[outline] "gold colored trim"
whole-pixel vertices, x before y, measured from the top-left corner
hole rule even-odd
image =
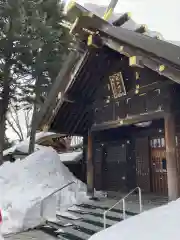
[[[107,21],[107,19],[108,21],[111,16],[112,16],[113,10],[111,7],[108,11],[106,11],[103,17],[103,19]]]
[[[73,0],[69,2],[67,6],[67,12],[71,10],[71,9],[75,7],[76,4],[77,3]]]
[[[165,70],[165,66],[164,65],[160,65],[159,67],[159,71],[162,72]]]

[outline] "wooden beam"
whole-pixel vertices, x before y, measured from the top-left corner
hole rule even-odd
[[[147,32],[147,26],[146,25],[142,25],[136,29],[135,31],[136,33],[145,34],[143,33]]]
[[[129,21],[131,17],[131,13],[126,13],[124,14],[118,18],[118,19],[113,22],[113,25],[117,27],[124,25],[127,21]]]
[[[141,68],[145,67],[143,65],[142,56],[133,56],[129,58],[129,66],[133,67],[137,67]]]
[[[173,65],[180,66],[180,48],[177,46],[173,44],[153,38],[150,37],[133,31],[125,28],[115,28],[111,25],[107,26],[107,22],[105,25],[102,21],[102,26],[98,29],[101,36],[103,37],[110,38],[110,37],[114,40],[120,43],[124,43],[134,48],[142,51],[152,57],[154,56],[156,58],[161,59],[168,62]]]
[[[165,131],[166,151],[166,155],[167,167],[168,187],[168,192],[169,200],[172,201],[177,199],[179,195],[178,192],[178,177],[177,168],[176,149],[176,140],[175,125],[175,121],[174,116],[172,113],[168,113],[165,117]]]
[[[130,58],[134,56],[141,56],[141,64],[150,69],[151,69],[156,72],[163,76],[168,78],[175,82],[180,83],[180,70],[172,67],[173,66],[167,65],[169,64],[164,65],[161,60],[155,59],[151,57],[147,57],[147,55],[141,51],[138,50],[126,45],[127,44],[121,44],[116,42],[111,39],[104,39],[104,44],[123,55],[124,55]]]
[[[107,20],[108,21],[112,15],[113,12],[115,7],[116,7],[116,6],[118,2],[118,0],[111,0],[104,14],[103,19]]]
[[[87,157],[87,194],[92,197],[94,197],[94,174],[93,157],[93,143],[92,134],[90,131],[88,134],[88,140]]]
[[[165,113],[163,109],[162,111],[160,108],[160,110],[149,112],[142,114],[140,114],[132,116],[128,116],[127,118],[121,119],[114,121],[105,122],[100,124],[94,124],[91,129],[92,133],[94,131],[98,131],[107,129],[116,128],[120,127],[127,126],[141,122],[149,121],[157,119],[164,118]]]
[[[72,0],[73,1],[70,1],[68,5],[67,5],[65,9],[65,14],[67,15],[67,19],[68,17],[71,21],[76,19],[78,17],[83,16],[87,16],[91,14],[91,12],[86,9],[76,2]]]
[[[102,43],[101,39],[98,35],[94,34],[90,34],[92,35],[89,35],[87,43],[88,46],[91,46],[95,48],[99,48],[102,47]]]
[[[111,37],[114,40],[120,43],[124,43],[134,48],[144,52],[144,53],[156,58],[159,59],[159,58],[168,62],[173,65],[180,66],[180,59],[179,57],[180,51],[179,47],[173,44],[153,38],[124,28],[118,28],[114,27],[114,26],[86,9],[84,9],[79,11],[87,13],[83,14],[88,17],[89,17],[85,24],[84,28],[91,29],[89,30],[99,31],[99,32],[102,37],[109,38]],[[80,5],[79,7],[77,3],[76,6],[80,9]]]
[[[71,52],[67,58],[65,62],[63,67],[59,73],[49,93],[48,97],[44,103],[44,105],[40,111],[38,115],[37,124],[37,128],[40,129],[44,129],[44,127],[47,131],[49,127],[54,118],[63,102],[64,102],[64,98],[67,89],[70,85],[73,80],[75,75],[84,62],[88,54],[87,52],[84,53],[80,59],[78,59],[78,56],[76,52]],[[78,61],[77,66],[77,68],[73,71],[75,72],[71,72],[75,61]],[[57,104],[55,99],[59,96],[58,95],[61,91],[61,97],[58,102]]]

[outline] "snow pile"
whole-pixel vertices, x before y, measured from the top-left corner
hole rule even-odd
[[[12,154],[16,151],[26,154],[28,153],[29,147],[29,142],[30,141],[27,140],[23,141],[10,148],[3,151],[3,155],[4,157],[10,154]],[[41,145],[35,144],[35,151],[42,150],[46,148],[46,147]]]
[[[150,210],[143,213],[134,217],[132,217],[113,226],[96,234],[89,239],[91,240],[107,240],[111,239],[116,240],[161,240],[161,239],[166,240],[179,240],[180,228],[179,229],[180,215],[180,198],[177,201],[169,203],[169,204]]]
[[[86,186],[80,181],[76,179],[64,164],[59,161],[59,155],[51,148],[46,148],[46,149],[38,151],[29,156],[23,161],[17,161],[13,163],[5,162],[0,168],[0,207],[3,213],[3,220],[2,231],[4,234],[12,232],[16,232],[37,226],[42,220],[50,215],[55,217],[55,210],[63,211],[74,204],[83,201],[86,197]],[[47,198],[43,205],[45,208],[42,214],[42,200],[46,198],[48,195],[61,188],[74,180],[77,183],[71,185],[57,193],[55,197],[54,196]],[[52,209],[54,205],[56,208]]]

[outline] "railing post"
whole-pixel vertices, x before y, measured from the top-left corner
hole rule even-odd
[[[43,217],[44,213],[43,215],[44,211],[44,202],[49,198],[58,192],[69,186],[73,184],[77,184],[75,183],[77,182],[73,181],[69,183],[57,190],[45,197],[42,201],[40,205],[40,217],[44,218]],[[76,198],[76,193],[78,192],[75,192],[75,196]]]
[[[118,204],[122,201],[123,205],[123,220],[127,219],[126,218],[126,210],[125,199],[136,190],[138,189],[139,197],[139,205],[140,213],[141,213],[143,209],[141,208],[143,208],[142,205],[142,193],[140,188],[138,187],[136,187],[136,188],[132,190],[132,191],[123,198],[121,199],[115,204],[110,208],[103,213],[104,229],[106,228],[106,216],[107,212],[109,212],[111,210]]]
[[[104,225],[104,229],[106,229],[106,213],[105,211],[103,215]]]
[[[123,218],[125,221],[126,216],[125,205],[125,199],[121,200],[123,201]]]
[[[142,198],[141,189],[139,188],[138,187],[139,191],[139,200],[140,210],[140,214],[142,211]]]

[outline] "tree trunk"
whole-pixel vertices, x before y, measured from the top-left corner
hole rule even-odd
[[[2,107],[0,111],[0,165],[4,164],[3,163],[3,154],[5,139],[5,115],[3,115],[1,114],[2,112]]]
[[[4,70],[7,70],[7,72],[5,72],[5,77],[3,83],[3,84],[2,99],[0,101],[0,165],[4,164],[3,163],[3,153],[5,141],[5,137],[6,123],[6,116],[8,109],[10,93],[10,89],[9,74],[8,68]]]
[[[31,130],[30,135],[29,150],[29,154],[32,154],[33,153],[35,149],[36,133],[37,124],[36,119],[37,121],[38,107],[36,102],[34,105],[34,107],[32,119]]]

